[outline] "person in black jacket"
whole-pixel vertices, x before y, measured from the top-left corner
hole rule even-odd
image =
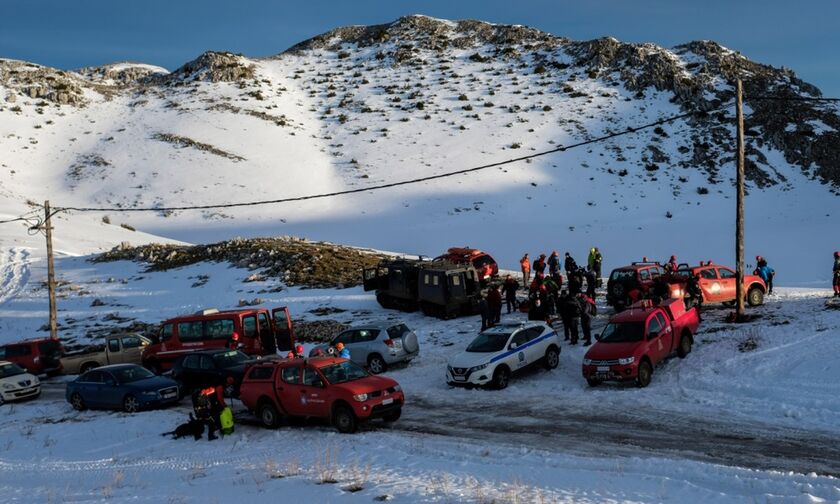
[[[575,270],[568,274],[568,289],[570,295],[574,296],[582,292],[583,282],[583,275],[579,270]]]
[[[569,294],[566,297],[561,307],[561,314],[564,324],[564,331],[567,336],[570,336],[571,340],[570,344],[576,345],[579,337],[578,326],[580,322],[581,308],[576,296]]]
[[[540,299],[538,297],[532,304],[528,314],[528,320],[545,322],[549,324],[549,319],[548,314]]]
[[[479,311],[481,318],[481,332],[492,326],[491,313],[490,307],[488,302],[486,298],[482,297],[478,304]]]
[[[566,252],[565,255],[564,265],[567,275],[572,275],[570,274],[578,269],[577,265],[575,261],[571,256],[569,252]]]
[[[836,251],[834,254],[833,277],[833,281],[834,297],[840,297],[840,251]]]
[[[546,266],[546,258],[545,254],[541,254],[538,258],[534,260],[533,268],[535,275],[539,273],[544,275]]]
[[[553,251],[548,260],[549,276],[553,276],[559,269],[560,263],[558,252],[556,250]]]
[[[596,296],[596,284],[597,280],[595,271],[592,269],[587,269],[585,273],[586,285],[586,295],[594,300]]]
[[[508,314],[517,309],[516,294],[519,284],[510,274],[507,275],[502,287],[502,293],[504,294]]]
[[[596,313],[596,309],[594,300],[585,294],[581,293],[577,298],[580,308],[580,320],[582,328],[584,341],[583,342],[583,346],[589,346],[591,343],[591,322]]]

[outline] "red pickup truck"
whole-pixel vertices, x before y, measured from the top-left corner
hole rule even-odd
[[[327,357],[304,359],[268,359],[254,364],[247,370],[240,387],[240,399],[247,408],[256,415],[266,428],[278,427],[281,417],[316,418],[328,419],[342,433],[355,432],[360,421],[381,417],[386,422],[394,422],[399,419],[404,401],[404,395],[400,386],[396,381],[382,376],[373,376],[360,366],[347,359]]]
[[[694,336],[699,325],[699,317],[696,308],[686,309],[682,299],[668,299],[655,306],[651,300],[642,300],[632,305],[625,311],[613,316],[596,342],[585,355],[582,367],[583,376],[592,387],[604,381],[635,381],[639,387],[646,387],[651,381],[654,366],[675,352],[682,359],[691,351]]]
[[[728,267],[709,262],[701,262],[699,266],[680,265],[677,271],[670,276],[670,280],[681,284],[683,289],[688,276],[699,278],[698,285],[702,293],[704,303],[733,303],[736,299],[737,278],[735,271]],[[758,306],[764,303],[764,296],[767,290],[766,284],[760,276],[745,274],[743,281],[743,291],[746,296],[746,302],[751,306]]]

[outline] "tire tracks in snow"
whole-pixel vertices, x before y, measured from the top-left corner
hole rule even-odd
[[[27,249],[18,247],[4,248],[0,249],[0,305],[14,298],[22,290],[29,280],[30,274],[30,254]]]

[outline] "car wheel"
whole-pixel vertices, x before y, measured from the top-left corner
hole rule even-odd
[[[355,433],[358,427],[358,422],[354,413],[348,406],[337,406],[333,415],[333,424],[340,433]]]
[[[140,408],[139,402],[135,396],[131,395],[127,395],[124,399],[123,404],[123,410],[128,413],[136,413]]]
[[[368,367],[369,371],[373,374],[378,374],[382,373],[387,369],[387,365],[381,356],[377,354],[373,354],[368,357]]]
[[[492,383],[494,388],[498,390],[505,389],[508,385],[510,376],[510,372],[506,366],[500,366],[494,371]]]
[[[383,420],[387,423],[392,423],[398,421],[401,416],[401,408],[400,408],[384,416],[383,415]]]
[[[557,368],[559,364],[559,360],[560,350],[556,346],[552,345],[546,351],[544,359],[544,364],[546,368],[550,370]]]
[[[763,299],[764,295],[760,288],[755,287],[750,289],[748,293],[747,300],[749,305],[754,307],[763,304]]]
[[[276,407],[269,401],[263,401],[258,408],[258,414],[260,421],[264,427],[271,429],[278,428],[280,417]]]
[[[70,396],[70,402],[74,409],[78,411],[82,411],[86,409],[86,406],[82,397],[77,391]]]
[[[691,352],[693,340],[690,334],[686,333],[681,337],[680,344],[678,348],[677,353],[679,358],[684,358]]]
[[[646,387],[650,384],[652,377],[652,367],[648,361],[642,361],[639,365],[637,377],[636,382],[638,386],[642,388]]]
[[[587,382],[590,387],[595,387],[599,385],[600,385],[601,381],[598,380],[593,378],[587,378]]]

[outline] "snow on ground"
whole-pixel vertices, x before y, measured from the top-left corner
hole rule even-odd
[[[727,422],[736,432],[781,429],[830,440],[840,437],[840,367],[826,357],[840,352],[840,312],[824,307],[827,290],[782,288],[757,310],[759,321],[735,327],[721,323],[725,309],[709,310],[689,358],[671,360],[655,370],[653,383],[646,389],[607,385],[590,389],[579,374],[584,348],[563,345],[559,369],[531,371],[502,391],[450,389],[443,381],[447,358],[464,347],[478,330],[477,316],[448,321],[382,310],[371,295],[358,288],[336,290],[288,288],[274,293],[275,281],[242,283],[250,272],[222,264],[201,264],[160,273],[146,273],[135,263],[91,264],[83,257],[62,257],[57,264],[62,278],[77,286],[58,299],[61,334],[78,335],[110,314],[151,322],[206,307],[232,308],[241,299],[262,298],[265,306],[289,305],[295,318],[313,320],[326,317],[353,324],[384,318],[404,319],[418,333],[422,353],[414,362],[387,372],[404,386],[408,400],[405,418],[390,428],[371,425],[355,436],[340,436],[327,426],[284,427],[274,433],[241,423],[233,437],[214,443],[162,439],[158,433],[172,429],[186,417],[187,406],[129,416],[104,412],[74,413],[64,401],[62,384],[49,382],[42,399],[5,408],[0,439],[0,490],[14,502],[104,500],[189,502],[216,498],[220,503],[240,495],[266,502],[279,493],[312,502],[366,502],[385,494],[397,502],[601,502],[832,502],[840,499],[840,482],[804,469],[791,472],[738,468],[660,452],[563,449],[567,441],[561,432],[528,443],[504,436],[505,414],[499,419],[494,412],[514,411],[508,421],[521,432],[556,411],[561,422],[561,412],[636,415],[639,419],[678,418],[688,423]],[[0,302],[0,342],[32,336],[47,318],[46,294],[33,279],[41,276],[42,263],[35,263],[28,282],[13,269],[24,251],[5,249],[6,278],[18,278],[16,295]],[[457,422],[459,414],[488,424],[487,436],[433,430],[441,417]],[[323,306],[346,311],[320,317],[309,312]],[[754,351],[740,352],[737,347],[750,338],[758,344]],[[604,324],[610,310],[601,306],[596,328]],[[330,472],[336,474],[337,484],[318,484]],[[362,490],[354,494],[345,489],[361,481]],[[193,286],[202,274],[209,277],[204,285]],[[106,306],[91,307],[92,299],[100,299]]]

